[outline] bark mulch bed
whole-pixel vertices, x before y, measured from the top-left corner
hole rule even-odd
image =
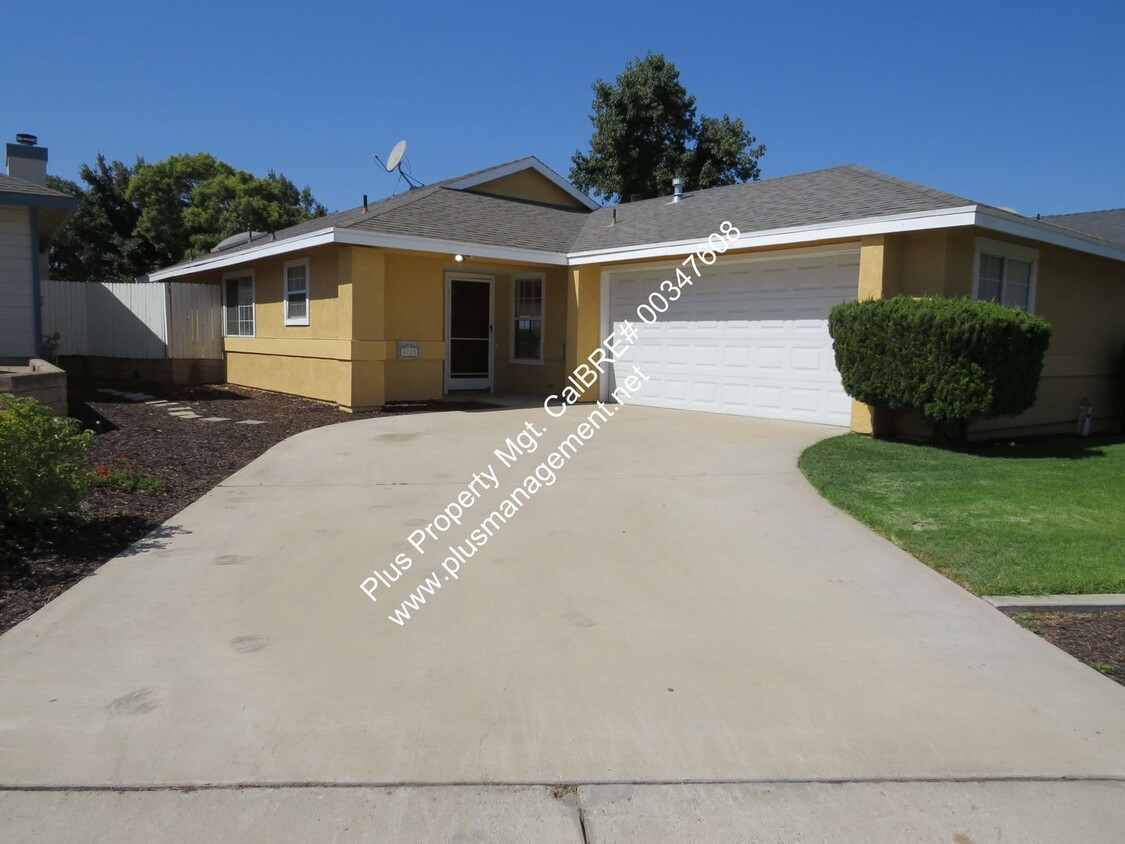
[[[328,405],[291,396],[226,385],[192,387],[82,382],[71,384],[70,413],[99,434],[85,461],[91,470],[130,462],[140,473],[160,479],[167,487],[162,491],[126,492],[111,486],[95,486],[89,491],[82,518],[60,521],[23,535],[9,531],[0,534],[0,633],[12,627],[154,529],[275,444],[295,434],[312,428],[381,416],[428,411],[481,409],[489,406],[478,402],[421,402],[389,406],[382,411],[348,414]],[[171,417],[165,410],[97,391],[104,387],[139,391],[187,405],[202,417],[227,417],[231,421],[215,422]],[[242,419],[264,421],[258,425],[235,424]]]
[[[1125,686],[1125,607],[1086,610],[1013,610],[1005,612],[1018,623],[1095,669]]]

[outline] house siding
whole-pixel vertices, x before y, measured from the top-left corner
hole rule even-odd
[[[525,268],[499,262],[454,264],[450,256],[354,246],[324,246],[304,254],[250,262],[237,268],[192,277],[221,285],[224,277],[253,269],[255,281],[255,337],[224,337],[228,383],[293,394],[335,403],[344,410],[374,409],[390,402],[440,399],[444,394],[445,336],[445,276],[450,270],[494,276],[494,391],[546,394],[563,381],[566,314],[566,274],[562,268],[526,267],[528,271],[545,273],[547,305],[544,366],[533,366],[510,363],[511,279]],[[283,303],[283,264],[308,256],[310,263],[310,325],[285,326]],[[410,340],[419,343],[419,358],[398,360],[397,341]]]
[[[1034,312],[1050,321],[1053,330],[1034,406],[1019,416],[980,421],[970,426],[970,437],[980,438],[1074,431],[1080,402],[1085,397],[1094,404],[1094,430],[1115,430],[1120,426],[1122,394],[1121,358],[1125,344],[1125,263],[1038,242],[998,234],[990,230],[966,227],[865,238],[861,252],[861,298],[902,294],[914,296],[971,296],[977,237],[1033,248],[1038,252],[1037,279]],[[858,404],[853,410],[852,429],[867,434],[873,429],[914,437],[928,437],[931,428],[915,413],[893,413],[873,422],[870,409]]]
[[[11,206],[0,206],[0,358],[29,358],[36,354],[34,279],[33,262],[39,259],[32,244],[31,211],[26,208]]]
[[[457,264],[450,255],[333,244],[310,250],[310,325],[284,326],[282,269],[285,262],[301,256],[277,257],[247,264],[255,270],[256,338],[225,338],[229,382],[326,400],[348,410],[379,407],[388,402],[438,399],[445,394],[445,280],[448,272],[483,274],[494,278],[493,390],[544,396],[562,389],[569,373],[601,343],[601,289],[603,273],[649,261],[628,261],[563,268],[476,258]],[[1125,263],[969,227],[868,236],[861,239],[857,298],[898,295],[970,296],[977,236],[1006,241],[1038,250],[1036,312],[1048,318],[1054,329],[1035,406],[1018,417],[978,422],[969,431],[976,438],[1073,430],[1080,400],[1088,397],[1094,404],[1096,429],[1109,430],[1121,424],[1120,360],[1125,340]],[[543,274],[545,281],[544,363],[514,363],[511,359],[512,279],[524,270]],[[930,429],[918,415],[877,413],[856,402],[851,415],[851,429],[865,433],[880,430],[925,438]],[[826,240],[786,247],[742,250],[726,255],[785,254],[787,250],[852,241]],[[415,359],[397,360],[397,340],[415,340],[421,353]],[[191,277],[220,284],[225,273],[215,271]],[[595,383],[582,394],[588,402],[598,397]]]

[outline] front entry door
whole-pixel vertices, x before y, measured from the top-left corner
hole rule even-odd
[[[467,275],[449,275],[447,279],[446,292],[447,320],[446,391],[492,389],[492,339],[493,279],[487,276]]]

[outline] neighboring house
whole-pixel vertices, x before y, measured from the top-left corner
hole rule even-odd
[[[326,400],[353,411],[395,401],[433,399],[463,388],[545,396],[563,391],[569,374],[624,319],[637,323],[636,309],[728,220],[742,231],[739,240],[652,325],[643,328],[623,373],[638,363],[648,379],[633,401],[638,404],[872,428],[870,409],[852,402],[842,391],[825,319],[832,305],[849,299],[903,294],[988,297],[1044,315],[1055,327],[1036,406],[1018,418],[982,423],[973,430],[1039,432],[1073,429],[1082,399],[1092,400],[1097,424],[1105,428],[1120,411],[1117,374],[1125,337],[1125,234],[1082,226],[1074,217],[1036,220],[852,165],[602,208],[536,159],[526,158],[427,186],[259,238],[256,233],[202,258],[156,272],[150,278],[222,284],[229,382]],[[606,399],[616,379],[613,371],[583,393],[584,400]]]
[[[7,143],[6,156],[7,175],[0,174],[0,359],[27,359],[40,355],[42,338],[41,287],[48,274],[48,247],[58,231],[77,207],[76,198],[47,188],[47,148],[37,146],[36,136],[20,134],[15,144]]]

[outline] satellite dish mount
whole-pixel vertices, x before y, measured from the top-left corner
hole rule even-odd
[[[407,144],[405,140],[400,140],[392,149],[385,162],[377,155],[372,156],[377,161],[390,173],[398,172],[399,180],[405,180],[411,190],[420,187],[424,187],[423,183],[413,177],[409,168],[409,162],[404,161],[405,153]],[[395,192],[397,192],[399,182],[396,181]],[[405,162],[407,169],[402,169]]]

